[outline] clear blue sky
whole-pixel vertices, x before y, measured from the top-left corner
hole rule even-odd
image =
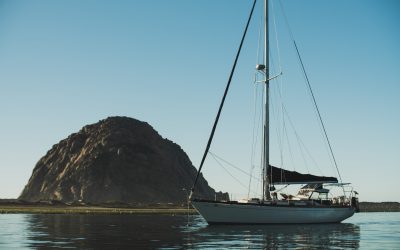
[[[17,197],[27,182],[37,161],[56,143],[87,124],[94,123],[109,116],[121,115],[147,121],[163,136],[181,145],[196,167],[198,167],[251,5],[251,1],[187,1],[163,0],[135,1],[43,1],[2,0],[0,7],[0,198]],[[334,148],[343,179],[353,183],[363,201],[400,201],[400,46],[400,2],[396,0],[353,0],[325,1],[307,0],[303,1],[283,1],[287,16],[301,52]],[[253,80],[259,17],[257,12],[239,63],[213,147],[213,152],[248,171],[250,162],[253,110]],[[305,142],[310,139],[311,150],[321,136],[319,129],[303,132],[303,128],[312,128],[305,113],[295,108],[311,108],[309,100],[295,97],[296,92],[304,95],[304,81],[298,70],[291,70],[298,65],[283,22],[278,20],[279,38],[283,72],[282,81],[286,105]],[[247,193],[209,158],[204,168],[204,174],[214,188],[235,193]],[[315,147],[315,158],[322,158],[321,168],[325,165],[323,157],[327,153],[323,145]],[[272,163],[279,164],[279,154],[272,148]],[[270,147],[278,148],[273,138]]]

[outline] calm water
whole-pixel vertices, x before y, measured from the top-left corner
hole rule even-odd
[[[342,223],[338,224],[314,225],[298,225],[250,226],[208,226],[200,216],[190,216],[190,223],[187,227],[187,216],[147,215],[43,215],[21,214],[0,214],[0,249],[52,249],[56,248],[101,249],[134,249],[153,248],[170,249],[193,248],[254,248],[258,249],[263,248],[283,249],[294,248],[300,249],[321,248],[341,249],[345,248],[358,249],[400,249],[400,213],[359,213]]]

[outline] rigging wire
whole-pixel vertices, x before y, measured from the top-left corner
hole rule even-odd
[[[299,146],[302,146],[305,150],[308,155],[315,165],[318,168],[319,172],[323,174],[323,173],[319,167],[317,162],[315,160],[306,146],[297,132],[297,131],[295,128],[294,124],[291,119],[288,112],[285,107],[283,107],[284,113],[286,116],[289,122],[289,124],[293,130],[294,133],[297,140],[299,144]]]
[[[291,161],[294,171],[296,171],[296,165],[294,159],[293,152],[292,154],[291,146],[287,131],[286,126],[285,129],[285,134],[284,132],[288,146],[288,149]]]
[[[254,0],[249,17],[248,18],[244,32],[237,52],[231,71],[229,77],[219,108],[210,135],[198,170],[190,192],[189,199],[191,198],[194,192],[197,181],[200,175],[201,170],[205,161],[207,155],[216,129],[223,106],[229,89],[231,82],[236,66],[242,47],[244,40],[246,36],[247,32],[253,13],[256,3],[257,0]]]
[[[327,133],[325,126],[323,122],[322,117],[317,104],[308,76],[303,62],[299,51],[295,40],[292,32],[290,28],[288,20],[286,15],[281,1],[279,0],[279,1],[283,15],[291,37],[298,59],[300,63],[301,67],[303,73],[310,93],[312,98],[313,103],[317,113],[320,123],[322,127],[323,133],[327,142],[330,152],[332,158],[337,172],[341,183],[342,182],[343,182],[340,174],[336,159],[334,155],[332,147],[329,139]]]
[[[285,166],[284,159],[284,146],[285,122],[283,112],[283,97],[282,90],[283,86],[282,82],[282,78],[277,78],[278,82],[278,84],[274,84],[277,86],[276,92],[278,93],[277,96],[279,99],[280,107],[276,107],[277,116],[276,117],[277,123],[278,125],[280,121],[282,126],[278,126],[276,129],[277,134],[278,138],[278,142],[280,151],[281,171],[280,170],[281,178],[282,179],[283,170],[281,169]],[[279,38],[277,30],[276,17],[274,3],[274,1],[271,1],[273,24],[275,36],[276,49],[278,62],[279,72],[277,75],[282,75],[282,66],[280,50],[279,42]],[[272,60],[273,67],[275,65]],[[280,108],[280,112],[279,113],[279,108]]]
[[[283,157],[283,139],[282,141],[283,136],[280,129],[281,126],[276,126],[275,130],[277,138],[280,155],[280,168],[282,168],[284,164]],[[272,117],[274,117],[276,121],[277,125],[281,121],[282,113],[278,111],[281,106],[277,107],[273,104],[276,102],[271,101],[270,104],[272,113]],[[275,95],[277,100],[279,96],[280,98],[279,87],[278,85],[277,88],[272,88],[275,92],[279,92],[271,96],[271,100]],[[274,67],[274,64],[272,58],[271,59],[271,63]],[[273,92],[271,91],[271,93],[275,93]]]
[[[261,14],[260,19],[258,34],[258,38],[257,49],[257,54],[256,58],[257,58],[256,64],[260,63],[260,58],[259,54],[260,54],[261,43],[262,27],[263,21],[264,23],[263,17]],[[264,57],[262,60],[263,63],[264,59]]]
[[[244,184],[237,178],[227,170],[213,154],[210,154],[220,167],[221,167],[235,180],[241,185],[246,188],[246,185]]]
[[[249,185],[248,196],[250,195],[250,191],[254,169],[256,165],[255,163],[256,153],[259,137],[259,133],[256,131],[260,131],[261,121],[263,115],[262,114],[262,109],[257,109],[258,105],[257,104],[260,99],[262,103],[263,98],[261,93],[261,98],[259,98],[260,92],[262,92],[258,86],[260,86],[256,84],[254,88],[254,99],[255,99],[254,104],[254,108],[253,129],[252,149],[251,154],[251,163]]]
[[[229,166],[233,167],[239,171],[247,175],[250,175],[241,169],[228,162],[216,155],[210,151],[209,152],[209,153],[212,157],[217,163],[220,167],[221,167],[235,180],[242,186],[245,188],[247,188],[248,187],[244,184],[237,178],[225,167],[224,166],[220,161],[222,161],[229,165]],[[252,191],[250,192],[257,193],[253,191]]]
[[[261,171],[260,170],[261,175],[260,177],[262,181],[261,186],[261,193],[263,198],[264,196],[264,179],[267,174],[267,169],[263,167]],[[265,109],[264,106],[262,106],[261,111],[262,120],[264,121],[267,114]],[[260,166],[263,166],[265,161],[265,157],[266,157],[264,153],[262,153],[260,159]],[[261,91],[262,93],[262,100],[266,100],[267,96],[267,95],[266,91]],[[262,138],[265,138],[265,129],[262,129]],[[262,152],[265,152],[265,143],[263,143],[262,146]],[[265,90],[266,85],[264,85],[263,90]]]
[[[210,151],[209,150],[209,154],[215,158],[234,168],[240,172],[248,176],[252,175],[251,174],[245,171],[231,163],[221,157]],[[256,180],[260,180],[258,178],[253,176]]]
[[[322,128],[327,142],[329,147],[330,152],[340,180],[341,183],[342,181],[342,179],[340,174],[335,156],[329,139],[327,133],[325,126],[323,121],[313,92],[303,63],[295,41],[293,41],[297,52],[298,57],[300,61],[304,75],[305,75],[307,84],[312,97],[313,102],[317,112]]]
[[[273,21],[275,34],[275,39],[276,41],[277,51],[278,58],[279,72],[283,73],[282,72],[282,68],[281,59],[279,43],[278,34],[277,30],[276,19],[273,1],[271,1]]]
[[[258,90],[259,90],[257,82],[257,72],[255,72],[254,83],[255,87],[254,88],[254,105],[253,122],[252,143],[251,155],[250,164],[250,174],[248,192],[248,199],[250,196],[250,192],[252,180],[252,174],[254,170],[255,166],[254,161],[256,149],[256,147],[258,140],[258,135],[257,130],[258,132],[261,121],[261,117],[262,115],[259,116],[257,123],[256,122],[258,108],[257,110],[258,94],[259,96]],[[260,61],[259,54],[260,50],[261,38],[262,29],[263,17],[261,14],[260,19],[260,21],[258,35],[258,43],[257,48],[256,63],[257,65]]]

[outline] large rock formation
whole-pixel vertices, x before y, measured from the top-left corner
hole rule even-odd
[[[85,126],[77,133],[72,134],[52,147],[37,163],[30,179],[19,198],[21,200],[33,202],[47,200],[56,200],[64,202],[83,202],[95,204],[112,202],[136,204],[163,203],[184,203],[187,199],[187,193],[184,189],[189,190],[196,175],[196,170],[186,154],[178,145],[167,139],[162,138],[149,124],[128,117],[111,117],[94,124]],[[197,195],[206,198],[214,198],[215,192],[201,175],[196,190]]]

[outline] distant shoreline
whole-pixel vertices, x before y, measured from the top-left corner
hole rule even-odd
[[[190,207],[189,209],[185,206],[181,206],[170,204],[137,205],[133,206],[128,204],[114,204],[92,205],[77,205],[73,204],[71,205],[60,203],[48,203],[44,202],[36,203],[27,203],[12,199],[0,199],[0,214],[19,213],[44,214],[168,214],[172,215],[177,214],[196,214],[196,211]],[[360,212],[400,212],[400,202],[360,202]]]
[[[78,206],[80,207],[72,206],[32,206],[20,205],[18,206],[0,205],[0,214],[52,214],[168,214],[172,215],[179,214],[195,214],[195,209],[173,208],[114,208],[108,207],[86,206]]]
[[[360,202],[359,204],[360,212],[400,212],[400,203],[398,202]]]
[[[167,204],[163,205],[162,204],[131,206],[124,204],[115,204],[93,205],[87,205],[71,204],[71,205],[60,203],[43,202],[33,203],[21,202],[17,200],[10,199],[4,200],[0,200],[0,214],[20,213],[43,214],[172,214],[170,215],[179,214],[192,214],[196,213],[194,209],[190,208],[189,209],[185,206],[175,206]]]

